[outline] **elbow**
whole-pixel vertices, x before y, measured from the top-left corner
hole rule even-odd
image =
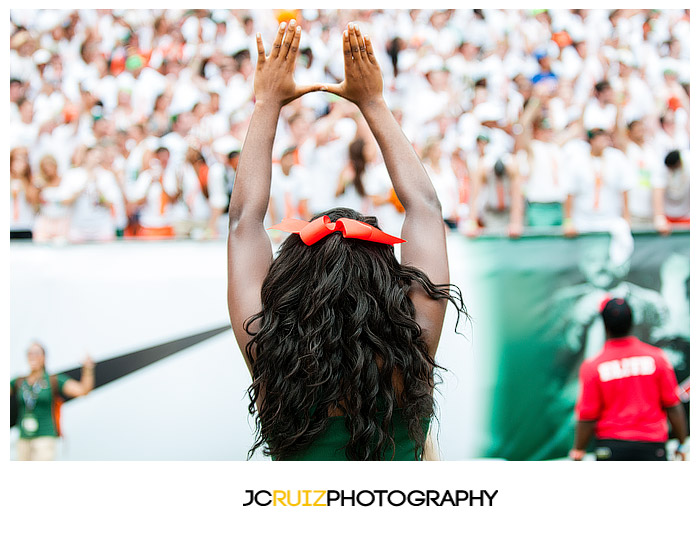
[[[235,230],[240,222],[240,211],[234,210],[230,207],[228,215],[228,222],[229,230]]]

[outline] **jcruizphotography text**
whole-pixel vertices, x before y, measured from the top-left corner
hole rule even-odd
[[[414,490],[410,491],[394,490],[279,490],[245,490],[246,496],[243,506],[377,506],[493,506],[493,501],[499,490],[476,490]]]

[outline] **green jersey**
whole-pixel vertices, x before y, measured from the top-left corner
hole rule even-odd
[[[20,430],[20,438],[27,439],[44,436],[58,436],[53,417],[53,398],[49,375],[44,372],[44,376],[30,386],[25,377],[19,385],[18,378],[10,381],[11,390],[16,396],[18,404],[18,423]],[[66,374],[57,374],[58,392],[62,393],[65,382],[70,379]]]

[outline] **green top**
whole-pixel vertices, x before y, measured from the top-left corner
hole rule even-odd
[[[33,385],[29,385],[26,379],[15,389],[16,379],[11,380],[10,385],[17,398],[18,406],[18,422],[20,430],[20,438],[29,439],[44,436],[57,436],[52,414],[52,393],[48,374],[44,373],[43,377]],[[58,390],[62,393],[65,382],[71,378],[64,374],[57,374]]]
[[[344,448],[350,438],[349,433],[345,426],[345,416],[340,416],[330,417],[327,428],[315,442],[306,450],[296,454],[289,458],[290,461],[348,461]],[[386,461],[415,461],[415,442],[409,437],[408,427],[400,410],[394,412],[392,419],[394,428],[395,454],[391,449],[386,454]],[[423,419],[424,437],[427,436],[430,419]],[[422,457],[422,444],[418,452]]]

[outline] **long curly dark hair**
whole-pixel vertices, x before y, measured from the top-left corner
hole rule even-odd
[[[419,286],[434,300],[449,300],[458,309],[458,316],[467,315],[460,291],[455,285],[434,285],[423,271],[397,262],[392,246],[341,237],[341,233],[333,233],[311,246],[306,246],[296,234],[290,235],[281,245],[261,288],[262,310],[245,321],[245,329],[252,337],[245,349],[253,369],[253,384],[248,388],[250,414],[255,415],[256,441],[249,453],[249,459],[258,448],[264,445],[264,454],[282,461],[309,448],[328,426],[331,414],[343,414],[350,439],[344,448],[349,460],[379,460],[392,457],[394,450],[392,418],[397,408],[401,408],[418,460],[425,438],[424,421],[434,416],[434,373],[439,368],[421,336],[421,329],[415,320],[415,308],[408,295],[411,285]],[[351,209],[337,208],[315,216],[328,215],[332,221],[345,216],[377,227],[377,218],[363,216]]]

